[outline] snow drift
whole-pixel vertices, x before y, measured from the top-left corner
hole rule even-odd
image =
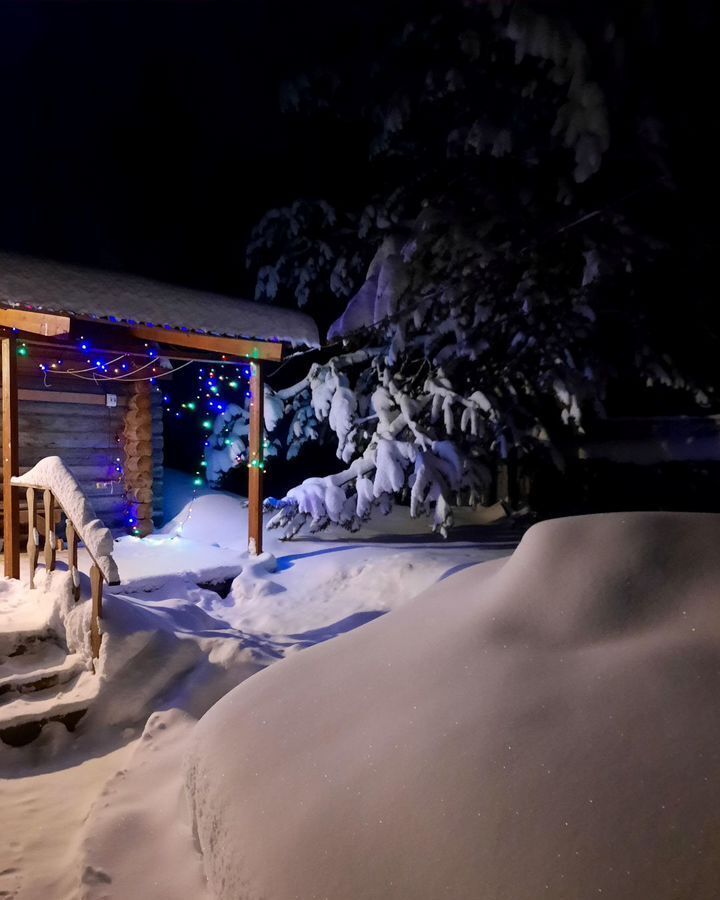
[[[187,785],[209,884],[219,900],[331,897],[336,900],[469,898],[527,900],[604,896],[622,900],[718,897],[720,886],[720,717],[717,700],[720,683],[720,515],[635,513],[550,521],[532,528],[511,559],[471,568],[438,584],[413,603],[346,636],[294,656],[254,676],[217,703],[196,726],[187,763]]]

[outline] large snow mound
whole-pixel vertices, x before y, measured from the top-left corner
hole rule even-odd
[[[331,897],[335,900],[477,898],[576,900],[591,897],[715,900],[720,887],[720,718],[717,701],[720,677],[720,515],[635,513],[556,520],[532,527],[511,558],[470,568],[441,582],[411,604],[338,639],[293,656],[257,674],[218,702],[196,726],[188,759],[187,784],[209,884],[218,900]]]

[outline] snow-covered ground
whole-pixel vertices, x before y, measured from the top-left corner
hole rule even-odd
[[[486,524],[500,513],[468,514],[449,542],[428,534],[427,521],[412,522],[400,509],[359,535],[329,532],[313,539],[283,543],[269,533],[263,558],[253,562],[246,556],[247,512],[239,498],[213,492],[183,506],[188,481],[170,477],[170,503],[178,513],[161,533],[145,539],[122,537],[112,548],[122,584],[105,592],[102,654],[93,683],[94,695],[88,712],[72,735],[59,723],[49,723],[34,743],[18,749],[0,745],[0,769],[4,801],[0,806],[0,834],[13,836],[0,851],[0,897],[65,900],[138,896],[148,899],[206,896],[200,859],[193,844],[183,789],[183,753],[195,722],[227,691],[273,662],[351,630],[388,611],[409,604],[418,593],[460,571],[510,553],[517,536],[507,524]],[[19,591],[17,585],[0,580],[0,635],[52,618],[48,603],[64,582],[60,571],[50,593]],[[80,568],[87,572],[90,560],[81,551]],[[19,662],[5,658],[5,675]]]
[[[0,897],[33,900],[177,900],[235,900],[331,897],[335,900],[465,900],[472,897],[568,900],[602,895],[621,900],[715,900],[720,882],[720,784],[717,778],[720,719],[716,713],[719,672],[720,516],[652,513],[614,514],[540,523],[510,556],[514,534],[507,523],[461,530],[443,543],[397,513],[376,532],[281,544],[269,536],[267,557],[252,564],[245,555],[245,511],[239,499],[218,494],[201,497],[151,540],[123,539],[115,545],[122,584],[105,595],[104,636],[92,704],[73,735],[51,721],[32,745],[1,748]],[[59,571],[42,597],[0,581],[0,650],[17,627],[33,629],[47,617],[77,630],[80,613],[49,608],[48,597],[67,600],[67,573]],[[5,674],[21,659],[4,655]],[[44,611],[27,615],[28,600]]]
[[[0,745],[0,897],[30,900],[177,900],[293,900],[327,896],[337,900],[465,900],[477,897],[568,900],[600,895],[620,900],[716,900],[720,878],[718,748],[720,515],[648,513],[610,514],[540,523],[516,547],[512,524],[465,524],[445,543],[397,512],[361,535],[329,534],[284,545],[269,534],[266,555],[254,562],[246,556],[246,509],[237,497],[210,493],[197,498],[151,539],[124,538],[113,545],[122,583],[105,592],[104,636],[96,675],[83,669],[78,676],[90,703],[74,734],[51,720],[35,742],[19,748]],[[69,573],[59,570],[32,591],[0,580],[0,681],[20,677],[33,651],[12,655],[12,634],[62,628],[80,666],[89,661],[80,635],[88,616],[70,602]],[[8,699],[0,695],[0,722]]]
[[[717,700],[720,683],[720,515],[630,512],[554,520],[534,526],[511,557],[465,570],[437,584],[412,603],[360,629],[266,669],[225,696],[191,731],[187,785],[213,900],[324,898],[335,900],[590,900],[715,900],[720,894],[720,718]]]

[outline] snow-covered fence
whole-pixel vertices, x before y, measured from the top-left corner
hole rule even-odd
[[[90,503],[73,475],[59,456],[43,458],[24,475],[11,478],[14,486],[26,488],[28,513],[28,551],[30,587],[34,587],[34,577],[40,553],[39,515],[41,495],[45,522],[44,561],[47,572],[55,569],[58,543],[54,530],[57,506],[65,516],[68,556],[68,566],[72,575],[76,602],[80,595],[80,582],[77,564],[78,540],[82,541],[92,561],[90,572],[92,608],[91,623],[91,642],[93,657],[98,658],[101,638],[99,620],[102,614],[102,588],[104,580],[112,585],[120,582],[117,566],[112,555],[113,541],[112,533],[97,517]]]

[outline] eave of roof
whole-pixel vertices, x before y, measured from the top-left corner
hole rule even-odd
[[[0,306],[63,314],[73,317],[133,325],[143,325],[175,331],[263,341],[280,341],[297,348],[319,346],[318,330],[314,321],[306,314],[252,301],[166,284],[135,276],[74,266],[0,251]]]

